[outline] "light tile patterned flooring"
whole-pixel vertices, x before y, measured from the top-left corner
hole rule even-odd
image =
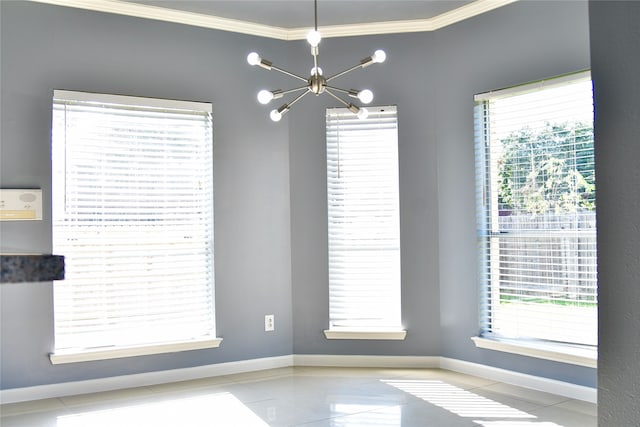
[[[0,409],[0,426],[5,427],[222,427],[230,426],[251,427],[284,426],[327,427],[467,427],[588,427],[597,425],[596,405],[563,397],[440,369],[391,369],[291,367],[108,392],[2,405]]]

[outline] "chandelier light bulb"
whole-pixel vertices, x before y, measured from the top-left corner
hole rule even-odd
[[[274,98],[274,94],[270,91],[266,90],[260,90],[257,95],[257,97],[258,101],[262,104],[267,104]]]
[[[279,122],[280,121],[282,117],[282,113],[280,112],[276,109],[275,109],[270,112],[270,116],[271,120],[275,122]]]
[[[378,63],[383,63],[386,59],[386,53],[382,50],[376,50],[374,53],[374,55],[372,57],[373,62]]]
[[[365,104],[368,104],[372,102],[374,96],[371,90],[365,89],[359,92],[358,92],[357,96],[360,101]]]
[[[356,114],[358,118],[359,119],[363,120],[367,118],[369,113],[367,109],[363,107],[359,109],[358,113],[356,113]]]
[[[321,33],[316,30],[311,30],[307,35],[307,40],[309,44],[313,47],[317,47],[319,44],[321,40]]]
[[[254,52],[251,52],[247,57],[247,61],[250,65],[254,66],[259,64],[261,61],[261,59],[258,53]]]

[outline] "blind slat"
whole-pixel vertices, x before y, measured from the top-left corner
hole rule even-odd
[[[53,250],[66,256],[66,280],[55,283],[55,327],[56,349],[128,346],[215,336],[213,308],[213,239],[212,124],[210,104],[61,91],[55,91],[53,105],[52,167],[53,171]]]
[[[475,118],[478,224],[480,243],[480,279],[485,287],[481,295],[482,334],[519,338],[538,339],[588,345],[597,345],[597,291],[595,181],[593,153],[593,107],[591,82],[587,75],[581,74],[570,78],[564,75],[558,84],[552,80],[476,96]]]
[[[397,112],[395,107],[371,108],[367,120],[355,119],[352,113],[343,108],[327,109],[327,170],[329,261],[330,327],[358,328],[363,327],[400,328],[400,260],[397,140]]]

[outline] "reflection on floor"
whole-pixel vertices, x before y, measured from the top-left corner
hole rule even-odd
[[[0,407],[0,426],[5,427],[222,427],[230,426],[251,427],[286,426],[323,427],[455,427],[459,426],[492,427],[588,427],[597,425],[596,405],[480,378],[438,369],[389,369],[292,367],[123,390],[4,405]]]

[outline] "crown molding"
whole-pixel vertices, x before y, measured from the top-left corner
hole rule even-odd
[[[258,24],[239,20],[224,18],[203,14],[169,9],[156,6],[131,3],[118,0],[30,0],[35,2],[81,9],[129,16],[200,27],[284,40],[288,40],[288,29]]]
[[[310,27],[292,28],[285,28],[259,24],[240,20],[224,18],[210,15],[169,9],[151,5],[138,4],[119,0],[30,0],[35,2],[142,18],[251,35],[282,40],[304,40]],[[428,19],[389,21],[344,25],[322,26],[322,38],[390,34],[433,31],[518,1],[519,0],[476,0],[466,5]]]
[[[476,0],[473,2],[461,7],[428,19],[386,21],[358,24],[321,26],[322,38],[357,36],[406,33],[419,32],[428,32],[437,30],[518,1],[519,0]],[[297,28],[288,30],[289,36],[288,40],[296,40],[305,39],[309,28]]]

